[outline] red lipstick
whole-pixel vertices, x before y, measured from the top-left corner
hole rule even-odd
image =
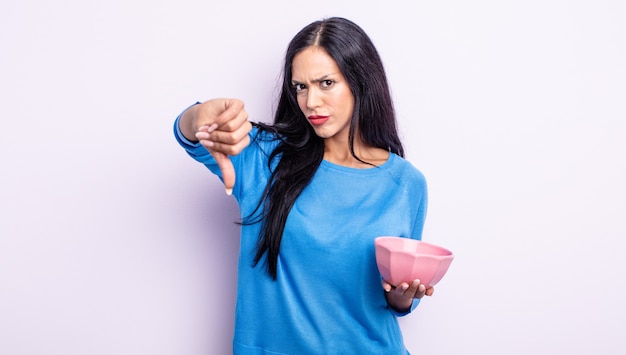
[[[309,116],[308,117],[309,121],[314,125],[320,125],[326,122],[329,118],[329,116],[313,115]]]

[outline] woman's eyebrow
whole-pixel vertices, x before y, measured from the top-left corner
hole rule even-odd
[[[328,79],[330,76],[334,75],[334,73],[330,73],[330,74],[323,75],[322,77],[315,79],[314,79],[310,82],[314,83],[318,83]],[[304,83],[298,80],[292,79],[292,84],[304,84]]]

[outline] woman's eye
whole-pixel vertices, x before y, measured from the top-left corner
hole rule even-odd
[[[334,81],[332,80],[324,80],[321,82],[321,86],[325,88],[327,88],[333,85],[334,83]]]
[[[294,84],[293,86],[296,92],[300,92],[306,89],[305,85],[303,84]]]

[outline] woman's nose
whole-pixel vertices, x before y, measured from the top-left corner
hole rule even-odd
[[[315,89],[309,89],[307,95],[307,108],[311,109],[315,109],[321,105],[321,100],[320,93]]]

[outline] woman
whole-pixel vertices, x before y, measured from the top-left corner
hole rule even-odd
[[[282,89],[273,124],[250,123],[242,102],[234,99],[216,99],[192,106],[178,117],[175,125],[176,137],[189,154],[219,176],[238,201],[243,219],[242,224],[233,352],[239,354],[407,354],[396,317],[407,314],[416,307],[422,297],[434,292],[417,281],[393,286],[381,279],[375,262],[374,237],[394,235],[420,239],[426,212],[426,185],[423,175],[404,159],[388,85],[382,63],[372,42],[359,26],[343,18],[330,18],[307,25],[290,42],[285,58]]]

